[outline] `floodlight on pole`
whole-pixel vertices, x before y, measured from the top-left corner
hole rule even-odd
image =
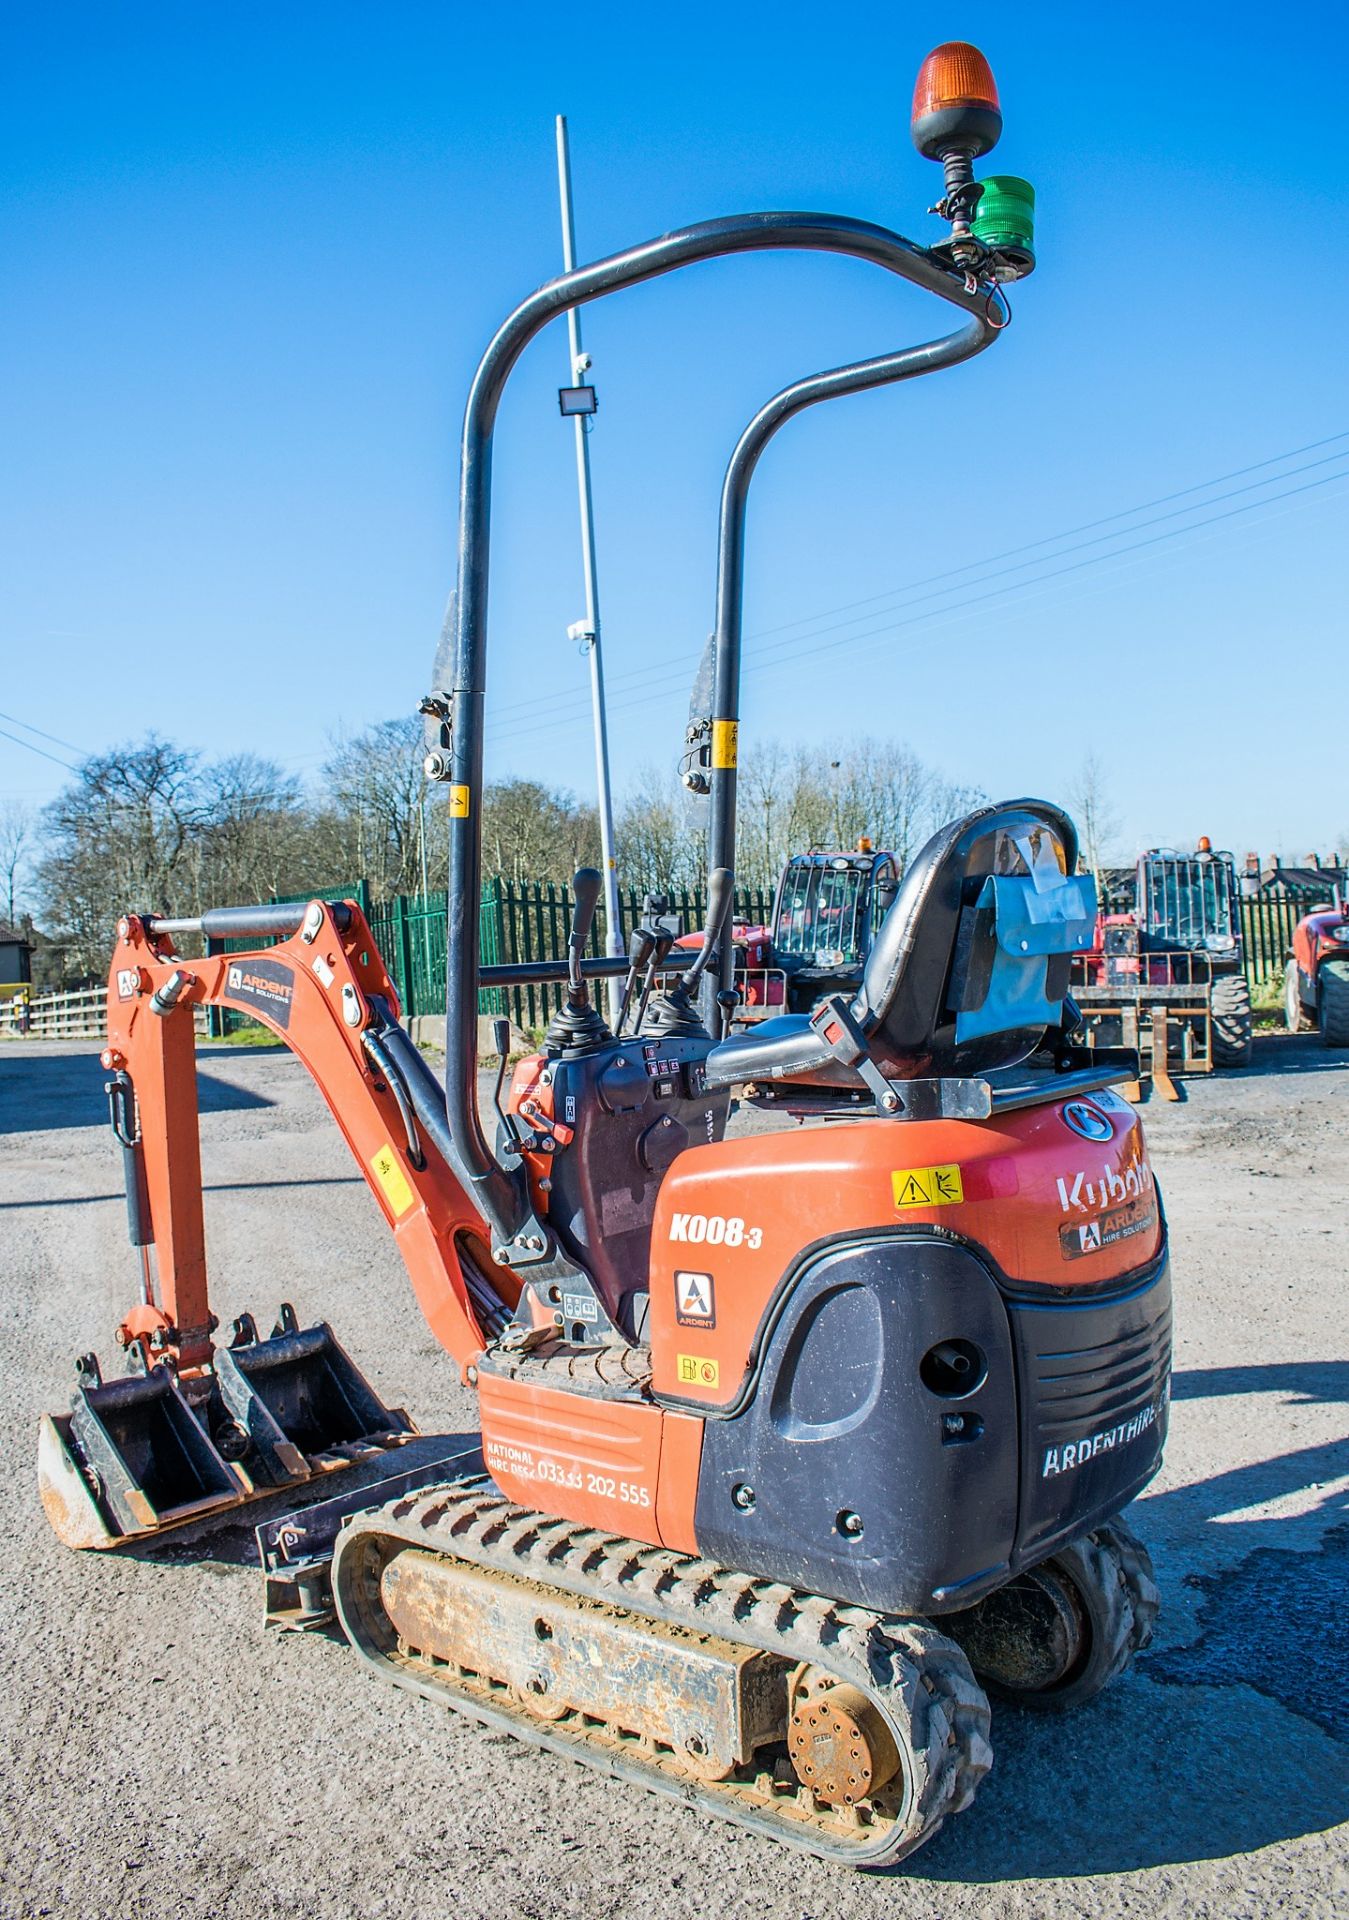
[[[583,381],[592,364],[582,345],[579,310],[573,306],[567,313],[571,385],[559,390],[559,411],[574,422],[586,612],[584,620],[572,623],[567,632],[589,655],[596,760],[597,794],[607,932],[606,947],[609,956],[620,956],[625,952],[620,923],[602,661],[597,568],[589,454],[589,423],[598,406],[594,386]],[[572,273],[576,263],[568,130],[565,116],[556,116],[556,146],[562,232],[564,272]],[[616,978],[607,985],[611,1021],[617,1018],[621,986]]]

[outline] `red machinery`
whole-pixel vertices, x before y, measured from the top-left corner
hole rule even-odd
[[[1244,972],[1240,906],[1232,855],[1214,851],[1204,836],[1193,855],[1157,848],[1140,855],[1131,885],[1098,915],[1091,946],[1074,958],[1070,987],[1091,1039],[1137,1048],[1159,1091],[1169,1099],[1179,1098],[1170,1075],[1249,1065],[1252,1046],[1252,1010]]]
[[[1285,972],[1285,1020],[1289,1032],[1300,1032],[1314,1025],[1326,1046],[1349,1046],[1349,903],[1338,888],[1333,903],[1314,908],[1298,922]]]
[[[479,1401],[484,1471],[401,1468],[259,1528],[272,1617],[299,1626],[334,1617],[373,1675],[472,1717],[827,1858],[872,1867],[902,1858],[969,1803],[990,1761],[987,1688],[1055,1712],[1095,1695],[1147,1640],[1158,1601],[1147,1556],[1119,1515],[1159,1467],[1168,1411],[1170,1292],[1166,1230],[1138,1118],[1110,1089],[1137,1059],[1075,1044],[1067,971],[1096,911],[1070,819],[1038,799],[983,807],[937,832],[912,862],[851,994],[717,1038],[731,967],[720,942],[732,899],[744,519],[749,475],[776,428],[807,404],[957,364],[994,342],[1005,320],[999,287],[1029,270],[1028,188],[971,176],[1002,124],[991,76],[976,50],[955,42],[925,62],[915,102],[914,140],[944,165],[949,239],[933,249],[840,215],[754,213],[681,230],[552,281],[519,306],[494,337],[473,380],[463,434],[459,568],[447,673],[427,697],[430,773],[449,784],[447,1067],[442,1088],[400,1025],[396,992],[354,905],[218,909],[187,923],[130,913],[121,922],[109,980],[108,1070],[142,1293],[117,1330],[133,1371],[112,1381],[86,1356],[71,1412],[42,1422],[42,1496],[57,1534],[77,1547],[139,1541],[402,1443],[410,1423],[376,1398],[323,1323],[303,1330],[288,1310],[266,1340],[244,1314],[221,1345],[205,1280],[192,1009],[221,1004],[247,1012],[289,1045],[312,1073],[394,1235],[428,1324]],[[588,980],[624,963],[583,960],[601,876],[577,875],[564,1007],[508,1086],[502,1033],[493,1141],[478,1102],[478,991],[510,971],[480,966],[481,826],[492,427],[510,370],[539,329],[572,306],[702,259],[772,246],[842,253],[870,262],[956,306],[962,323],[947,337],[798,382],[762,409],[738,443],[723,490],[711,729],[708,916],[704,944],[675,986],[655,993],[661,939],[639,943],[612,1031],[589,1000]],[[727,1140],[730,1095],[823,1124]],[[193,960],[175,946],[185,934],[280,940],[254,952]]]
[[[790,857],[779,876],[770,925],[733,924],[730,937],[734,951],[736,1003],[732,1018],[741,1026],[786,1012],[807,1012],[829,993],[856,992],[876,933],[898,890],[898,866],[892,853],[875,850],[865,835],[849,852],[816,848]],[[701,933],[685,934],[676,944],[696,951]]]

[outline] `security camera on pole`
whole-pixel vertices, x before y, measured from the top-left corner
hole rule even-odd
[[[584,619],[568,625],[568,636],[589,654],[596,758],[597,791],[607,932],[606,951],[611,956],[622,956],[625,950],[621,930],[613,839],[613,815],[609,768],[589,450],[589,421],[598,408],[595,388],[583,380],[592,364],[582,345],[579,309],[573,306],[567,313],[571,384],[559,391],[560,411],[574,421],[586,611]],[[564,264],[567,274],[575,269],[575,244],[567,121],[560,114],[555,121]],[[617,1019],[621,983],[616,978],[607,984],[610,1018]]]

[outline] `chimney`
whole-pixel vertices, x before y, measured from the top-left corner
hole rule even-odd
[[[1305,855],[1305,865],[1310,869],[1314,871],[1319,871],[1320,867],[1320,862],[1319,857],[1314,851]]]
[[[1259,856],[1254,852],[1248,852],[1245,857],[1245,870],[1247,874],[1258,876],[1260,871]]]

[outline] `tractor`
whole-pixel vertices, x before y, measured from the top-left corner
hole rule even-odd
[[[1315,1025],[1325,1046],[1349,1046],[1349,901],[1343,888],[1338,886],[1332,903],[1315,906],[1298,921],[1285,973],[1284,999],[1286,1027],[1290,1033],[1304,1032]]]

